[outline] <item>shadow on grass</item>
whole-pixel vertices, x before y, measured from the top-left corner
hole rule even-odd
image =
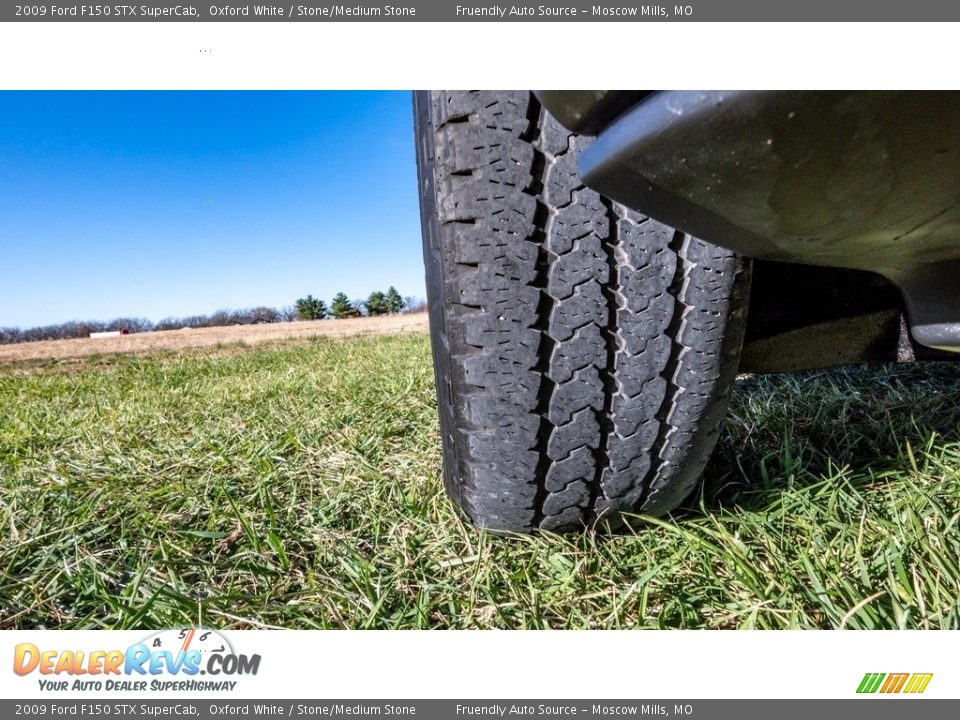
[[[784,491],[816,484],[844,469],[855,484],[873,482],[887,474],[911,472],[911,451],[960,441],[960,363],[928,363],[895,365],[867,365],[791,374],[746,377],[737,382],[717,446],[705,472],[705,487],[687,501],[675,518],[735,507],[748,511],[760,511],[778,501]]]

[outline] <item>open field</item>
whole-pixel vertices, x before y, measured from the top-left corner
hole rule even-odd
[[[338,338],[368,335],[399,334],[407,332],[428,332],[428,316],[426,312],[375,317],[220,327],[160,331],[97,339],[74,339],[0,345],[0,364],[41,360],[59,360],[101,354],[126,353],[143,353],[165,350],[175,351],[233,343],[257,344],[263,342],[319,336]]]
[[[424,334],[307,341],[173,353],[90,357],[68,365],[50,364],[0,374],[0,627],[157,628],[200,622],[211,627],[384,628],[520,628],[737,627],[960,628],[960,366],[932,364],[747,378],[739,382],[717,452],[707,470],[707,488],[678,515],[611,538],[595,535],[494,538],[460,522],[442,492],[429,340]]]

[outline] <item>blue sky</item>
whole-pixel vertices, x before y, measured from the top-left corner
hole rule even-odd
[[[355,299],[394,284],[402,295],[424,296],[411,104],[408,92],[0,92],[0,326],[33,326],[75,319],[109,319],[125,315],[158,319],[260,305],[283,306],[308,293],[328,300],[341,289]]]

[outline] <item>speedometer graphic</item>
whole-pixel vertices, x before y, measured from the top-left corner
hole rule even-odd
[[[172,653],[174,657],[192,650],[199,651],[204,659],[215,653],[234,654],[233,646],[225,636],[215,630],[198,627],[192,627],[161,631],[150,636],[142,641],[153,651],[167,651]]]

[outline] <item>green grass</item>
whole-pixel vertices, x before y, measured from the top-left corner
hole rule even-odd
[[[242,347],[9,368],[0,376],[0,627],[153,628],[200,622],[213,627],[382,628],[808,628],[960,628],[960,365],[865,368],[741,380],[707,477],[707,488],[680,513],[627,534],[496,538],[476,531],[459,520],[442,493],[432,374],[427,337],[411,336]]]

